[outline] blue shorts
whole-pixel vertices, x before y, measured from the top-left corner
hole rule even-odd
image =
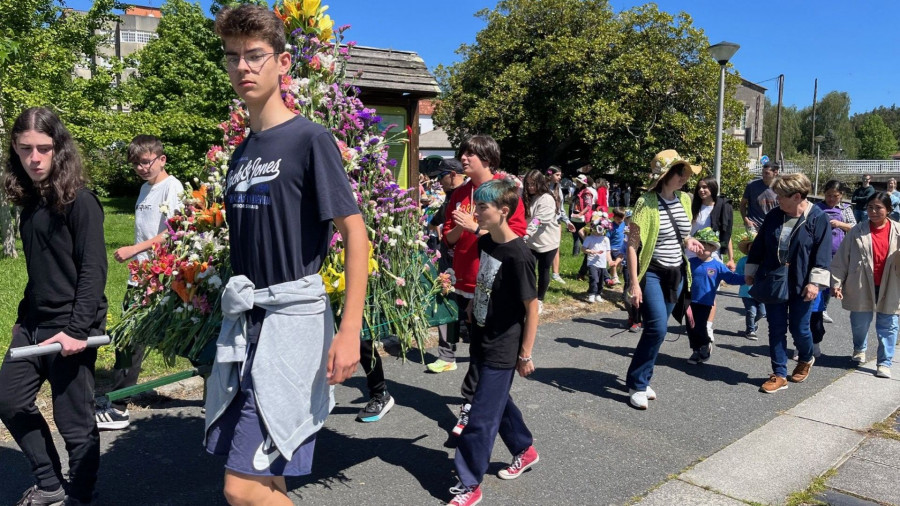
[[[253,387],[251,371],[256,349],[256,343],[249,343],[247,360],[244,365],[241,379],[240,390],[221,417],[214,422],[210,429],[207,441],[207,451],[213,455],[227,456],[225,468],[241,474],[256,476],[300,476],[310,474],[312,464],[316,435],[312,436],[302,443],[288,461],[275,447],[258,412]]]

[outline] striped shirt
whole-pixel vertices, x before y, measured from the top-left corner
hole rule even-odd
[[[682,240],[690,236],[691,226],[684,209],[677,197],[672,200],[665,200],[659,195],[658,202],[658,210],[660,217],[660,225],[655,248],[653,252],[652,261],[662,266],[671,267],[679,267],[683,261],[683,247],[679,240],[665,207],[667,205],[680,231]]]

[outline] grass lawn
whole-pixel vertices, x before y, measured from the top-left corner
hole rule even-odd
[[[107,283],[105,292],[109,303],[109,323],[114,322],[119,316],[128,276],[127,264],[117,262],[113,257],[114,251],[120,247],[133,244],[134,236],[134,207],[136,196],[127,198],[101,198],[105,213],[104,227],[109,269]],[[11,329],[15,322],[18,305],[22,297],[27,279],[25,261],[19,241],[19,259],[0,259],[0,272],[5,273],[0,278],[0,352],[5,354],[11,338]],[[188,368],[189,363],[182,358],[171,368],[167,367],[160,355],[150,352],[144,362],[144,375],[149,378]],[[111,346],[100,348],[97,365],[98,381],[101,385],[106,376],[105,372],[112,368],[114,361],[114,352]]]

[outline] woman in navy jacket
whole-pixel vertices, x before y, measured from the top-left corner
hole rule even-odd
[[[809,180],[804,174],[793,174],[778,177],[771,187],[779,198],[779,207],[767,214],[757,237],[751,247],[745,271],[746,283],[750,285],[784,263],[788,263],[788,302],[766,305],[769,325],[769,342],[773,373],[761,388],[761,392],[772,393],[787,388],[787,331],[789,327],[799,355],[799,361],[790,378],[794,382],[802,382],[807,378],[813,362],[813,345],[810,323],[811,308],[820,288],[830,284],[831,242],[831,228],[828,215],[805,199],[812,187]]]

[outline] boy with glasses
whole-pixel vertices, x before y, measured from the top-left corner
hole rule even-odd
[[[223,43],[230,83],[249,111],[249,133],[230,158],[224,197],[229,233],[232,276],[225,288],[221,303],[225,317],[217,344],[217,356],[207,385],[205,442],[208,453],[227,456],[224,495],[230,504],[291,505],[284,477],[310,474],[317,434],[334,405],[333,386],[351,377],[360,359],[360,334],[367,281],[369,244],[367,232],[332,132],[289,110],[281,97],[280,82],[291,66],[283,22],[265,7],[245,4],[219,10],[214,26]],[[337,333],[329,301],[319,273],[333,233],[332,222],[344,242],[346,285],[345,304]]]
[[[114,258],[121,263],[133,259],[140,261],[149,260],[154,246],[165,241],[168,220],[181,205],[180,195],[185,191],[182,183],[165,171],[166,158],[161,140],[151,135],[137,135],[128,146],[128,160],[132,165],[136,174],[144,181],[135,206],[135,239],[133,245],[121,247],[115,251]],[[115,366],[112,375],[113,384],[111,390],[117,390],[136,385],[145,353],[145,347],[139,345],[125,351],[117,350]],[[120,430],[129,426],[128,399],[121,399],[108,406],[98,406],[95,415],[98,428],[102,430]],[[131,288],[137,284],[129,280],[129,288],[123,301],[123,310],[127,310],[134,295]]]

